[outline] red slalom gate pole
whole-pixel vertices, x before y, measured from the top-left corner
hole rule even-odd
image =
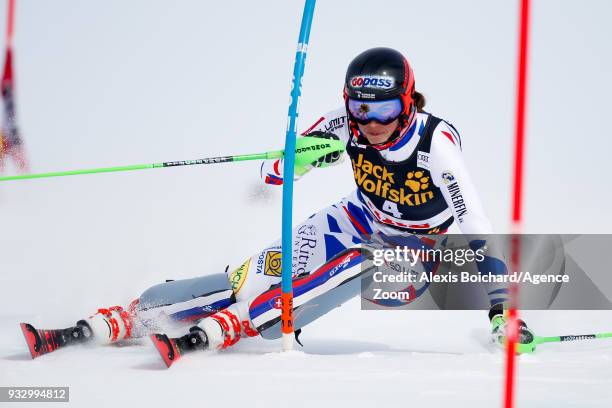
[[[507,341],[506,352],[506,366],[505,389],[504,408],[513,408],[515,399],[516,358],[516,347],[518,336],[518,314],[517,310],[518,306],[518,283],[510,283],[508,321],[506,337]],[[517,231],[512,234],[511,243],[511,252],[510,261],[511,269],[510,273],[518,271],[520,264],[520,255],[521,241],[520,232]]]
[[[11,48],[12,46],[13,41],[14,25],[14,16],[15,4],[15,0],[9,0],[8,4],[7,25],[7,48]]]
[[[517,271],[520,266],[520,238],[522,218],[524,159],[527,80],[529,33],[530,0],[520,0],[520,15],[518,61],[518,67],[516,109],[514,167],[512,219],[513,236],[511,242],[511,273]],[[510,304],[508,318],[508,326],[506,356],[506,373],[504,407],[513,408],[515,403],[516,361],[516,347],[518,336],[518,284],[512,284],[510,288]]]
[[[520,27],[519,50],[516,109],[515,140],[514,174],[513,191],[513,199],[512,220],[514,224],[520,224],[522,220],[522,206],[524,155],[526,100],[528,45],[530,0],[521,0],[520,7]]]

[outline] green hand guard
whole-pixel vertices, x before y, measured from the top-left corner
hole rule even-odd
[[[294,169],[296,177],[300,177],[314,167],[317,162],[326,156],[332,154],[341,154],[345,149],[345,145],[342,141],[319,137],[310,136],[308,137],[301,137],[296,140],[296,152]],[[326,167],[328,164],[322,164],[317,167]]]
[[[301,164],[296,163],[294,167],[295,176],[299,178],[300,177],[309,171],[314,167],[312,164],[306,163],[299,163]]]

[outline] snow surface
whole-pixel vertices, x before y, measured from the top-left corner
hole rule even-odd
[[[288,355],[279,353],[280,342],[246,339],[229,352],[192,355],[167,370],[148,340],[124,347],[74,347],[31,361],[17,323],[27,321],[41,328],[65,327],[103,307],[128,302],[150,286],[163,281],[220,272],[276,239],[280,232],[280,190],[258,185],[259,163],[228,164],[0,184],[0,386],[71,386],[71,407],[190,405],[221,406],[289,404],[293,407],[393,405],[439,407],[500,407],[503,387],[503,354],[487,345],[487,312],[361,311],[355,299],[305,328],[302,339],[306,347]],[[284,137],[289,85],[302,2],[226,3],[147,1],[55,2],[18,2],[16,33],[17,108],[33,171],[49,171],[238,154],[280,148]],[[407,10],[362,22],[371,1],[318,1],[301,101],[300,127],[341,103],[340,92],[345,66],[355,54],[370,46],[387,45],[404,51],[411,58],[419,89],[426,94],[430,111],[451,120],[462,134],[465,157],[497,232],[508,231],[517,8],[515,2],[471,1],[380,2],[374,10]],[[602,187],[612,140],[594,117],[608,117],[611,60],[608,52],[610,2],[592,0],[588,7],[571,1],[535,1],[531,102],[528,120],[526,226],[528,232],[584,233],[612,231],[609,208],[612,190]],[[612,340],[541,345],[536,354],[519,357],[518,407],[612,407]],[[341,166],[312,173],[296,184],[294,217],[297,222],[349,192],[354,186],[348,162]],[[528,324],[540,335],[579,334],[612,330],[611,312],[524,312]],[[570,49],[576,101],[568,107],[566,66]]]
[[[305,345],[303,349],[286,354],[279,352],[280,343],[254,339],[242,340],[232,351],[191,354],[167,369],[148,340],[129,345],[98,348],[83,346],[58,351],[31,361],[16,324],[21,318],[38,323],[44,321],[35,315],[3,316],[0,323],[4,335],[0,344],[1,384],[8,385],[70,386],[71,406],[105,407],[116,401],[122,406],[152,404],[156,406],[194,403],[265,406],[285,400],[298,407],[334,404],[342,406],[361,407],[384,404],[437,407],[460,406],[488,407],[500,405],[503,380],[504,355],[484,342],[488,325],[482,312],[439,312],[429,311],[407,312],[365,312],[353,301],[306,328],[301,338]],[[533,407],[607,407],[612,406],[610,368],[612,361],[612,343],[603,341],[541,345],[536,353],[519,357],[518,406]],[[562,334],[570,327],[578,333],[609,327],[609,314],[567,312],[543,313],[524,313],[533,327],[549,334]]]

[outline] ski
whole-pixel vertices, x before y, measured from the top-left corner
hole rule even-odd
[[[181,348],[178,344],[179,338],[170,338],[164,334],[157,334],[157,333],[150,336],[151,339],[155,347],[158,351],[161,357],[168,368],[176,361],[181,358]]]
[[[88,341],[93,337],[90,328],[86,325],[79,325],[63,329],[37,329],[29,323],[21,323],[20,326],[31,355],[33,359],[42,355],[47,354],[63,347],[76,344],[80,344]]]
[[[150,337],[155,347],[158,351],[162,359],[168,368],[175,362],[181,358],[183,354],[199,350],[206,350],[208,346],[208,340],[204,332],[200,329],[192,328],[190,333],[178,338],[170,338],[165,334],[158,333],[150,335]]]

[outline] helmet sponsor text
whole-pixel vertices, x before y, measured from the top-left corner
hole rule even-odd
[[[350,81],[350,86],[353,88],[362,88],[385,89],[389,89],[393,87],[394,83],[394,79],[391,77],[383,76],[367,75],[353,76]]]

